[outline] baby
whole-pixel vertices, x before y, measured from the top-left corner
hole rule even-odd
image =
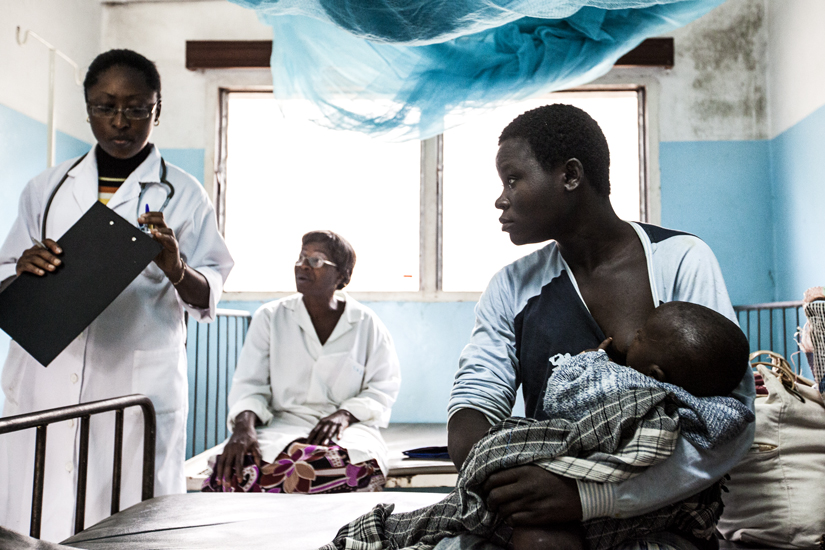
[[[364,550],[401,547],[432,548],[444,537],[468,533],[516,550],[576,550],[589,547],[593,550],[609,550],[637,537],[679,526],[697,537],[713,534],[718,503],[712,498],[694,498],[633,518],[598,518],[571,524],[515,525],[513,530],[506,524],[510,518],[489,505],[491,492],[500,486],[496,476],[505,469],[532,464],[563,476],[570,472],[588,481],[615,483],[638,474],[639,470],[668,458],[680,436],[702,449],[714,448],[740,433],[753,419],[753,413],[740,401],[727,397],[741,381],[748,366],[748,341],[735,323],[708,308],[690,303],[670,302],[653,311],[630,345],[627,357],[629,368],[612,363],[604,352],[610,340],[603,342],[599,350],[574,356],[557,367],[550,378],[543,405],[548,420],[509,418],[495,424],[470,452],[459,473],[455,489],[438,503],[410,512],[392,514],[392,505],[382,504],[342,528],[325,550],[352,548],[358,543]]]
[[[656,380],[678,386],[697,397],[728,396],[741,381],[748,367],[749,344],[747,338],[738,326],[726,317],[704,306],[685,302],[668,302],[654,309],[630,345],[626,357],[627,366]],[[580,525],[566,529],[527,527],[516,527],[511,542],[515,550],[555,550],[559,549],[574,550],[585,547]],[[611,343],[609,338],[598,347],[602,351]]]

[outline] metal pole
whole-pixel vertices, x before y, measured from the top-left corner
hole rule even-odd
[[[113,515],[119,511],[121,483],[123,432],[124,417],[123,410],[119,409],[116,411],[113,471],[112,493],[111,506],[111,514]]]
[[[21,34],[21,30],[19,26],[16,29],[16,37],[17,43],[21,46],[25,44],[29,36],[33,37],[49,49],[49,84],[48,103],[47,126],[47,166],[50,168],[54,166],[55,160],[56,126],[55,128],[56,110],[55,92],[56,84],[56,58],[58,55],[74,68],[75,83],[79,86],[82,84],[81,72],[78,66],[75,62],[54,46],[34,32],[27,30]]]
[[[41,521],[44,482],[47,429],[47,425],[41,425],[36,427],[36,439],[35,456],[34,475],[32,495],[33,504],[30,525],[30,536],[39,540]]]
[[[48,133],[47,154],[47,167],[50,168],[54,166],[55,162],[55,154],[56,132],[55,124],[56,112],[55,98],[56,76],[56,50],[52,46],[49,50],[49,83],[48,106],[48,114],[47,129]]]
[[[77,477],[77,490],[74,533],[78,533],[84,529],[85,523],[85,512],[87,481],[88,463],[90,415],[81,417],[80,446]]]

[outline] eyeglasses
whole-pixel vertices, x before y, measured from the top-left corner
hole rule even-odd
[[[112,106],[102,105],[95,105],[87,104],[87,112],[91,117],[100,118],[113,118],[119,113],[123,113],[125,118],[131,120],[144,120],[149,118],[156,110],[158,104],[157,102],[149,106],[129,107],[118,109]]]
[[[302,266],[305,262],[312,268],[316,269],[321,267],[325,264],[335,267],[338,265],[330,261],[317,256],[306,256],[303,254],[301,254],[295,264],[298,267]]]

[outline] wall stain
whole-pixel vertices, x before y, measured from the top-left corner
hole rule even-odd
[[[764,54],[766,45],[764,40],[765,12],[764,0],[742,0],[725,3],[721,8],[729,14],[718,13],[716,19],[711,19],[691,36],[684,48],[685,61],[691,61],[696,74],[691,83],[694,98],[691,102],[691,119],[693,128],[698,136],[713,134],[713,129],[733,124],[746,126],[755,137],[764,134],[767,115],[767,100],[765,96]]]

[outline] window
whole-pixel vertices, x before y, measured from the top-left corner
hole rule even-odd
[[[392,293],[392,299],[474,299],[498,269],[544,244],[516,247],[500,229],[494,202],[501,189],[494,163],[499,133],[515,116],[539,105],[556,102],[570,103],[588,111],[604,130],[611,152],[611,200],[620,218],[632,220],[645,220],[642,92],[634,90],[566,92],[501,107],[426,142],[387,143],[354,133],[328,130],[309,122],[283,117],[270,93],[223,92],[222,137],[225,149],[225,171],[219,197],[224,233],[236,262],[225,288],[229,292],[294,292],[293,264],[299,252],[301,235],[312,229],[330,229],[349,239],[358,256],[349,291]],[[291,112],[302,107],[297,103],[289,105]]]
[[[503,107],[444,133],[443,144],[443,213],[442,290],[447,291],[482,291],[499,268],[547,244],[515,246],[511,243],[507,234],[502,232],[498,220],[500,213],[493,205],[501,191],[502,184],[495,169],[495,158],[498,148],[498,137],[505,126],[521,113],[545,104],[558,102],[574,105],[589,113],[599,124],[607,139],[611,156],[611,200],[618,215],[623,219],[638,221],[641,215],[640,204],[638,98],[635,91],[602,93],[556,94],[552,101],[534,99]]]
[[[357,263],[348,289],[378,291],[417,291],[419,287],[419,246],[420,144],[415,142],[392,144],[373,140],[361,134],[326,130],[310,122],[284,118],[270,94],[233,93],[228,96],[226,146],[225,237],[236,263],[226,285],[226,291],[278,292],[294,290],[294,263],[300,252],[302,235],[311,230],[330,229],[350,241],[356,251]]]

